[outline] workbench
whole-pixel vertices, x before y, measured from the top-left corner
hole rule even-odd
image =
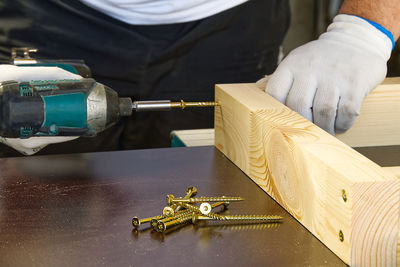
[[[217,266],[344,266],[343,262],[321,243],[213,146],[193,148],[175,148],[83,154],[59,155],[0,159],[0,266]],[[197,186],[200,195],[213,196],[228,195],[245,197],[246,201],[231,204],[226,214],[271,214],[284,216],[283,224],[278,225],[258,224],[248,225],[217,222],[201,222],[196,225],[190,224],[166,234],[157,233],[143,227],[136,231],[132,229],[131,220],[134,215],[142,218],[160,214],[165,204],[165,195],[183,196],[188,186]]]

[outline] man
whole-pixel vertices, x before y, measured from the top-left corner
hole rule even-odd
[[[174,99],[207,100],[213,98],[213,87],[214,83],[252,82],[275,69],[280,44],[287,29],[289,16],[287,0],[215,0],[159,1],[84,0],[80,1],[50,0],[46,1],[0,0],[0,16],[3,29],[0,33],[0,49],[6,57],[11,46],[33,46],[43,51],[43,56],[58,58],[83,58],[92,69],[95,78],[117,90],[121,96],[130,96],[138,100],[170,98]],[[394,40],[398,38],[400,26],[396,16],[400,10],[400,4],[397,0],[384,1],[346,0],[340,12],[347,15],[338,15],[327,31],[318,40],[300,47],[289,54],[270,78],[267,88],[268,93],[331,133],[348,129],[358,113],[364,97],[385,78],[387,62]],[[201,111],[137,114],[93,139],[83,138],[45,148],[44,153],[58,153],[168,146],[168,133],[172,129],[212,127],[212,112]],[[24,140],[25,154],[34,152],[46,144],[47,140],[39,139]],[[12,145],[7,139],[2,142]],[[10,140],[15,143],[21,140]]]
[[[287,0],[212,0],[177,0],[127,1],[29,0],[0,0],[0,58],[7,59],[12,47],[31,46],[39,49],[39,56],[49,58],[74,58],[83,59],[91,69],[96,80],[109,86],[118,92],[120,96],[129,96],[136,100],[146,100],[165,99],[195,101],[213,100],[214,96],[214,84],[221,83],[255,81],[267,73],[271,73],[276,68],[280,44],[289,25],[289,10]],[[40,153],[64,153],[159,147],[170,146],[169,134],[172,129],[213,128],[213,109],[194,110],[196,109],[182,111],[137,113],[104,132],[95,138],[80,138],[72,141],[46,147]],[[2,147],[3,155],[19,155],[12,149]],[[37,79],[50,78],[44,71],[37,71]],[[30,145],[24,153],[32,153],[30,141],[22,140],[25,146]],[[40,147],[47,140],[40,140]],[[19,78],[24,78],[22,72]]]

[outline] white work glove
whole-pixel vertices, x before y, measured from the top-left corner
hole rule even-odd
[[[281,62],[276,70],[270,77],[265,91],[292,109],[330,133],[346,131],[350,128],[359,114],[363,100],[368,94],[372,90],[382,82],[386,75],[387,69],[386,64],[391,55],[392,45],[391,39],[362,18],[349,15],[337,15],[332,24],[328,27],[327,32],[321,35],[319,39],[308,43],[294,50]]]
[[[0,82],[11,80],[20,81],[43,80],[73,79],[80,79],[83,77],[69,72],[57,67],[20,67],[12,65],[0,65]],[[0,137],[0,142],[5,144],[20,152],[25,155],[31,155],[37,152],[49,144],[59,143],[72,140],[79,137],[33,137],[24,139],[16,138],[8,138]]]

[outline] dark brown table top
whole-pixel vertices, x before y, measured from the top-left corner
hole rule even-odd
[[[343,266],[343,262],[313,236],[223,155],[212,147],[196,148],[176,148],[133,151],[0,159],[0,266],[216,266]],[[188,225],[170,233],[162,234],[146,229],[136,232],[132,230],[131,222],[132,216],[146,217],[159,214],[165,205],[165,195],[184,196],[187,186],[197,186],[200,195],[239,195],[247,200],[240,203],[231,203],[228,214],[272,214],[284,216],[284,221],[280,226],[270,228],[266,225],[227,225],[217,222],[201,223],[197,225]]]
[[[355,148],[358,152],[362,154],[379,165],[383,167],[398,166],[400,166],[400,145],[398,146],[389,146],[371,147],[367,147]]]

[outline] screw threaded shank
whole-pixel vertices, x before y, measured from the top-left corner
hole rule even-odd
[[[275,221],[279,221],[283,218],[281,216],[271,215],[224,215],[226,216],[222,216],[227,220],[253,220],[268,221],[272,221],[277,222]]]
[[[227,197],[223,196],[221,197],[206,197],[190,198],[184,199],[186,198],[170,198],[170,203],[174,203],[178,202],[185,203],[189,203],[208,202],[231,202],[242,201],[245,199],[241,197]]]
[[[171,102],[171,107],[174,108],[181,108],[182,110],[186,108],[187,107],[212,107],[220,105],[216,102],[209,101],[195,102],[186,102],[182,100],[179,102]]]
[[[171,221],[185,217],[189,215],[192,215],[193,213],[193,211],[187,210],[181,210],[177,212],[174,215],[174,216],[164,218],[158,221],[166,222]]]
[[[279,222],[283,219],[282,218],[281,216],[271,215],[227,215],[223,216],[219,215],[219,218],[215,218],[218,220],[227,221],[256,221],[275,222]],[[207,220],[216,219],[204,214],[195,216],[195,221],[200,220]]]

